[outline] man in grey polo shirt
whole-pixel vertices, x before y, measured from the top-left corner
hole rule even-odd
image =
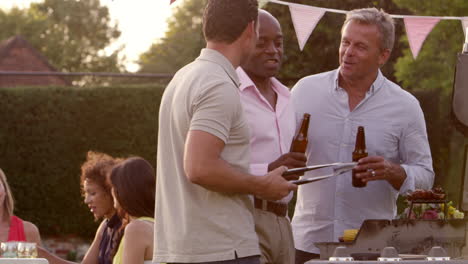
[[[207,45],[196,60],[178,71],[166,89],[161,102],[159,118],[155,220],[155,237],[154,262],[179,263],[259,263],[259,254],[258,239],[255,233],[253,215],[253,203],[247,194],[253,194],[266,200],[279,200],[298,187],[286,181],[281,175],[287,168],[280,167],[260,177],[249,174],[249,129],[240,100],[238,87],[239,83],[235,69],[247,59],[256,42],[258,9],[256,0],[208,0],[203,19],[203,29]]]

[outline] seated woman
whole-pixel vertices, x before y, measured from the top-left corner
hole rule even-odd
[[[113,264],[136,264],[151,263],[153,251],[154,212],[155,198],[155,173],[153,167],[144,159],[137,157],[132,157],[117,165],[112,171],[110,176],[112,187],[112,192],[117,210],[124,218],[124,234],[118,250],[114,258]]]
[[[18,217],[13,214],[14,210],[14,201],[13,196],[7,181],[6,176],[0,168],[0,237],[0,241],[21,241],[34,242],[38,245],[42,244],[38,228],[30,222],[24,221]]]
[[[111,192],[111,186],[108,180],[108,175],[116,164],[122,161],[122,159],[118,159],[102,153],[89,151],[87,154],[87,160],[82,164],[80,181],[85,203],[89,207],[91,212],[96,220],[103,218],[92,243],[81,263],[84,264],[111,264],[114,255],[117,250],[122,234],[121,230],[122,220],[116,213]],[[39,256],[48,260],[50,264],[64,264],[74,263],[60,258],[50,253],[43,248],[39,248]]]

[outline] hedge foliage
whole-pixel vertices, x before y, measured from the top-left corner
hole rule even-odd
[[[149,85],[83,88],[38,87],[24,88],[0,88],[0,167],[5,171],[16,200],[15,214],[36,224],[43,235],[68,235],[72,234],[87,238],[94,236],[97,225],[88,209],[82,200],[79,184],[80,166],[84,162],[87,150],[95,150],[119,157],[134,155],[142,156],[156,166],[157,120],[159,104],[165,85],[161,84]],[[451,175],[447,168],[457,165],[457,169],[463,164],[461,158],[451,156],[447,147],[447,137],[450,121],[441,109],[446,109],[451,104],[447,100],[442,106],[437,103],[438,93],[429,92],[414,92],[415,96],[419,99],[425,115],[436,175],[436,185],[442,185],[450,194],[450,199],[457,203],[460,192],[461,179],[458,175]],[[290,204],[290,215],[294,210],[295,199]],[[451,166],[447,166],[446,159],[453,160]]]
[[[68,235],[73,234],[83,237],[92,237],[96,231],[97,225],[82,198],[79,184],[80,166],[84,161],[88,150],[100,151],[114,156],[123,157],[134,155],[143,156],[155,166],[157,137],[157,112],[164,87],[155,85],[125,87],[63,88],[58,87],[0,88],[0,166],[7,176],[16,201],[15,214],[36,224],[43,235]]]

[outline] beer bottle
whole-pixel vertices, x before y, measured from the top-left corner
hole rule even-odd
[[[304,115],[300,129],[294,138],[291,144],[290,151],[291,152],[298,152],[305,153],[306,151],[307,146],[308,142],[308,136],[307,138],[308,132],[309,122],[310,118],[310,114],[306,113],[304,113]]]
[[[356,162],[360,159],[368,156],[367,149],[366,151],[365,134],[364,128],[363,126],[359,126],[357,132],[356,139],[355,148],[352,154],[352,162]],[[352,184],[353,186],[358,188],[365,187],[367,183],[363,182],[359,179],[355,177],[355,172],[353,169],[352,174]]]

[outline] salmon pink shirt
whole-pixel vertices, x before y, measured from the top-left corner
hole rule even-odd
[[[289,152],[290,146],[295,133],[296,127],[295,113],[292,105],[290,102],[290,92],[288,88],[282,84],[275,78],[271,78],[273,88],[277,95],[277,102],[274,109],[260,92],[253,82],[241,67],[236,69],[240,83],[240,94],[241,100],[250,128],[250,148],[251,152],[250,159],[250,172],[254,175],[265,175],[268,171],[268,165],[277,159],[282,155]],[[287,196],[278,202],[288,203],[293,196],[292,192]]]

